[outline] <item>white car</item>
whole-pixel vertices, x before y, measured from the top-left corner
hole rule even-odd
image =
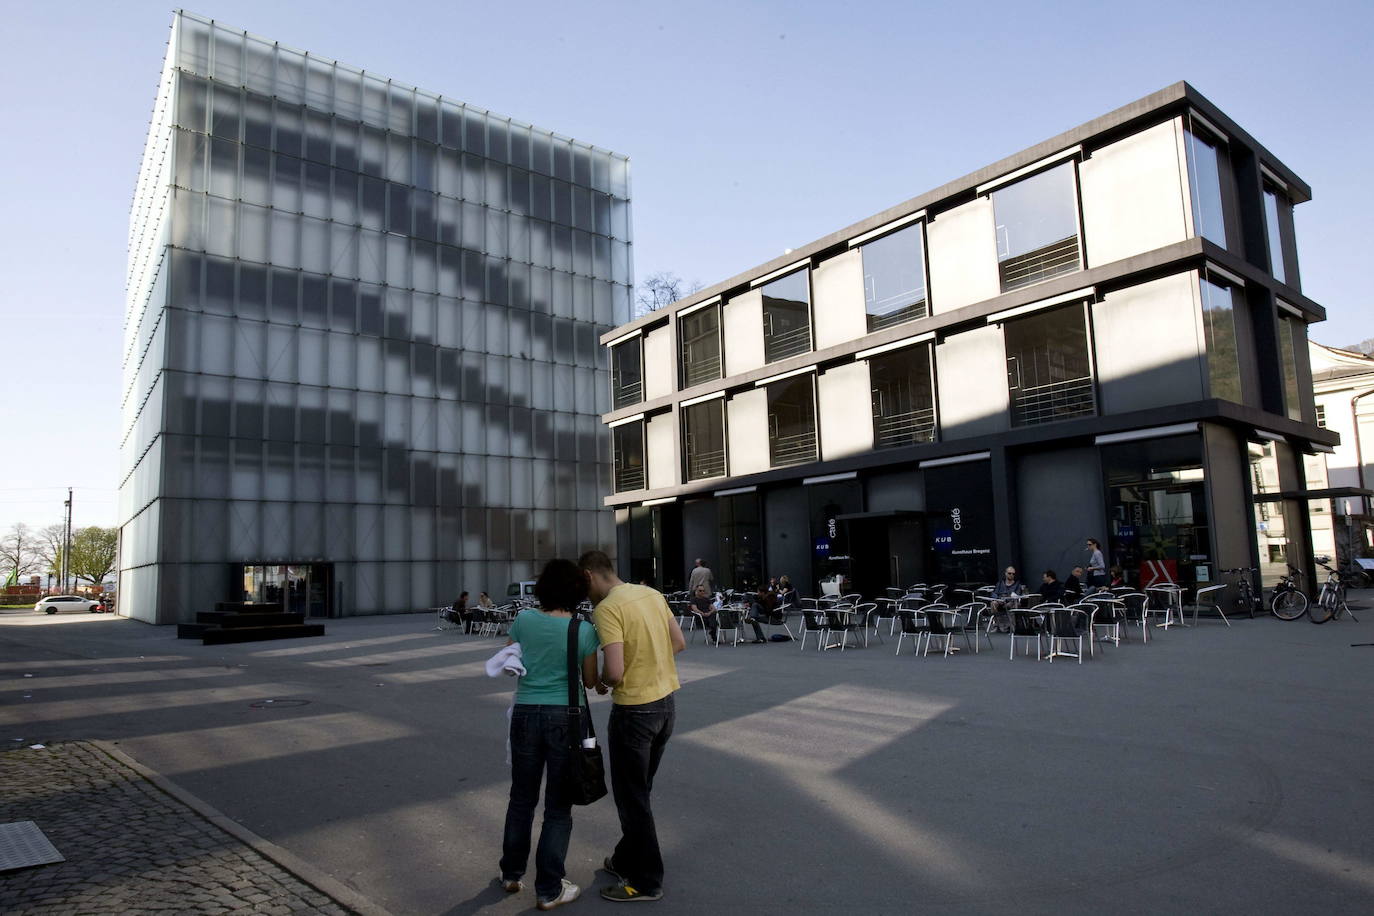
[[[76,596],[50,596],[39,601],[35,606],[35,611],[54,615],[60,611],[88,611],[92,613],[99,613],[105,609],[100,601]]]

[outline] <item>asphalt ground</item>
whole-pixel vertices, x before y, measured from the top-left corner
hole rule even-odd
[[[867,649],[800,653],[795,644],[706,648],[698,636],[681,659],[677,727],[658,777],[655,802],[668,871],[660,913],[837,911],[999,913],[1345,913],[1374,911],[1373,647],[1374,611],[1321,626],[1266,618],[1152,632],[1158,639],[1106,647],[1085,664],[1007,657],[1007,637],[995,637],[997,650],[930,658],[894,657],[894,640]],[[325,638],[211,647],[175,639],[173,630],[105,616],[0,616],[0,739],[13,745],[102,738],[246,827],[399,914],[532,911],[532,892],[508,897],[493,885],[508,785],[503,732],[513,684],[484,677],[481,666],[500,641],[435,631],[430,615],[330,620]],[[618,836],[614,805],[608,800],[576,812],[567,873],[587,890],[569,911],[609,907],[593,894],[610,879],[595,870]],[[607,700],[592,698],[603,735]]]

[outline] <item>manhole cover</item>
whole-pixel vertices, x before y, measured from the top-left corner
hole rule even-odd
[[[33,821],[0,824],[0,872],[65,861],[65,857],[59,853]]]
[[[249,707],[257,709],[272,708],[297,707],[308,705],[311,701],[300,699],[267,699],[251,703]]]

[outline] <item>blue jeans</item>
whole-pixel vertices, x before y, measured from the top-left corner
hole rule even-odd
[[[525,872],[530,850],[533,820],[540,793],[540,784],[547,772],[543,822],[535,858],[536,875],[535,890],[538,897],[553,897],[560,892],[572,827],[571,805],[567,790],[571,757],[567,710],[565,706],[518,704],[513,709],[510,732],[512,768],[512,782],[504,829],[503,850],[500,866],[502,879],[520,879]]]
[[[675,718],[674,696],[670,694],[660,700],[638,705],[613,705],[608,730],[608,750],[613,791],[622,829],[622,837],[614,850],[612,864],[629,885],[641,891],[650,892],[661,889],[664,873],[664,868],[650,801],[654,777],[673,729]]]

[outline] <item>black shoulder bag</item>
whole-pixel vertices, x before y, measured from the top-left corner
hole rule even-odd
[[[581,621],[574,615],[568,629],[568,713],[570,750],[569,797],[573,805],[588,805],[607,795],[604,764],[600,746],[584,747],[582,743],[582,718],[585,710],[587,735],[595,740],[594,725],[589,706],[585,705],[586,693],[581,681],[578,647],[578,628]],[[579,687],[583,704],[578,703]]]

